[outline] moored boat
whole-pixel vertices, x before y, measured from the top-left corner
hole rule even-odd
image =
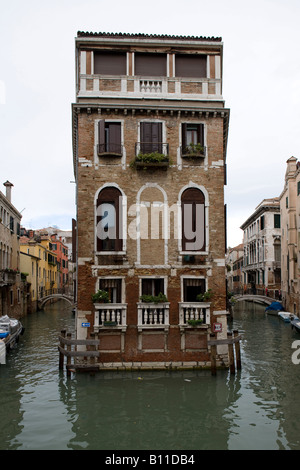
[[[291,322],[291,319],[295,316],[292,313],[283,311],[280,311],[278,314],[278,315],[284,322],[289,323]]]
[[[291,320],[291,326],[293,330],[293,327],[296,331],[300,333],[300,319],[296,316],[294,314]]]
[[[22,323],[18,319],[11,318],[6,315],[0,317],[0,331],[1,351],[0,358],[1,364],[5,363],[6,355],[6,351],[12,348],[18,341],[21,334],[23,334],[24,330]]]
[[[284,311],[284,309],[283,305],[279,302],[275,301],[276,302],[272,302],[267,308],[266,306],[265,312],[271,315],[275,315],[277,316],[280,311]]]

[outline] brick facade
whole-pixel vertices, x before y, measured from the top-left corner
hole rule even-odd
[[[184,38],[150,37],[92,35],[79,33],[75,43],[78,62],[77,100],[73,107],[74,168],[77,186],[77,308],[76,317],[78,338],[86,338],[95,332],[100,338],[100,364],[104,367],[209,367],[210,353],[207,342],[215,322],[221,323],[223,327],[217,337],[227,337],[225,270],[225,249],[226,229],[224,203],[224,184],[226,177],[226,148],[229,114],[219,93],[221,89],[221,74],[219,67],[222,56],[222,42],[218,39],[194,38],[190,41]],[[166,77],[143,80],[142,88],[137,88],[137,76],[116,77],[93,75],[93,50],[126,50],[128,74],[133,72],[134,53],[137,47],[146,52],[160,52],[169,56]],[[101,251],[97,243],[98,197],[106,188],[115,188],[121,195],[119,210],[123,215],[121,249]],[[199,251],[185,249],[181,241],[182,225],[181,210],[184,191],[189,188],[198,190],[204,199],[202,236],[206,246]],[[162,151],[170,160],[163,165],[138,167],[135,160],[137,146],[141,141],[142,123],[156,123],[160,126],[163,144]],[[204,54],[208,62],[207,77],[179,82],[176,76],[165,86],[173,73],[176,48],[186,53]],[[120,154],[97,151],[99,142],[98,128],[100,120],[120,126],[122,150]],[[203,129],[205,151],[200,157],[184,158],[182,150],[183,128],[185,124]],[[144,286],[144,280],[154,286],[157,279],[167,299],[157,304],[147,304],[140,301]],[[101,284],[117,296],[108,304],[92,303],[92,295],[99,290]],[[189,300],[191,292],[213,291],[213,298],[199,302]],[[187,320],[199,315],[203,320],[200,325],[190,325]],[[224,350],[218,347],[219,358],[222,362]],[[81,327],[88,322],[90,327]],[[106,323],[108,317],[113,323]]]

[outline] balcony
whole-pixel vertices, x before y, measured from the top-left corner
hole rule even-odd
[[[126,322],[127,320],[127,304],[115,303],[94,303],[95,310],[95,314],[94,331],[97,332],[101,330],[110,328],[125,331],[127,326]]]
[[[98,144],[97,146],[97,150],[98,156],[103,157],[122,157],[123,153],[123,147],[121,144],[113,143],[106,143],[104,144]]]
[[[281,261],[273,261],[272,264],[273,270],[281,269]]]
[[[181,146],[181,157],[184,158],[204,158],[206,155],[206,147],[201,145],[202,144],[190,144],[186,146]]]
[[[162,93],[163,89],[163,81],[161,80],[157,80],[145,79],[143,80],[139,80],[139,86],[140,84],[139,91],[142,93]]]
[[[0,271],[0,284],[3,285],[12,285],[16,283],[16,279],[18,272],[14,270],[10,269],[5,269]]]
[[[207,328],[210,323],[210,303],[206,302],[183,302],[179,304],[179,324],[180,328],[186,328],[203,327]]]
[[[116,96],[124,98],[131,98],[132,96],[140,98],[149,97],[164,99],[193,98],[200,100],[212,99],[217,100],[222,100],[221,83],[221,78],[193,78],[171,77],[161,78],[157,79],[149,77],[142,78],[138,76],[111,76],[95,74],[89,74],[81,73],[78,85],[78,98],[106,96]]]
[[[146,302],[137,302],[138,314],[138,330],[141,331],[144,329],[169,329],[169,302],[158,303]]]
[[[162,168],[166,169],[169,165],[169,146],[167,143],[157,142],[137,142],[135,145],[135,153],[136,157],[133,163],[137,169],[156,168]]]

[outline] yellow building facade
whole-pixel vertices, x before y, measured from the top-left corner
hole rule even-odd
[[[26,277],[27,283],[30,283],[31,287],[30,291],[32,304],[37,306],[38,300],[50,292],[56,292],[58,275],[57,270],[57,259],[56,255],[52,250],[51,240],[49,236],[42,236],[37,238],[21,237],[20,244],[20,252],[21,274]]]

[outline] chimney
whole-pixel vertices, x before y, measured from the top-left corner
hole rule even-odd
[[[11,202],[11,189],[13,186],[13,184],[8,181],[4,182],[6,183],[3,183],[6,188],[6,197],[9,202]]]

